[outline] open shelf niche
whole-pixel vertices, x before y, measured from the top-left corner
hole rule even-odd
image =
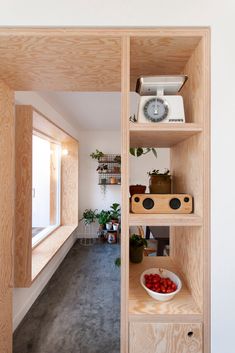
[[[138,329],[145,329],[147,323],[151,322],[150,331],[162,324],[163,335],[161,339],[165,347],[171,346],[168,341],[176,334],[171,325],[176,322],[183,328],[186,323],[197,323],[197,328],[194,332],[198,345],[197,353],[209,353],[210,349],[209,280],[210,273],[209,262],[210,255],[209,242],[209,125],[210,118],[209,81],[209,29],[175,29],[169,30],[165,29],[160,31],[156,30],[150,31],[148,35],[131,35],[128,50],[126,57],[130,65],[127,70],[130,80],[125,86],[134,92],[137,77],[150,75],[185,74],[189,79],[181,91],[184,101],[186,123],[171,124],[163,123],[154,123],[144,124],[129,122],[123,134],[127,140],[126,148],[133,147],[143,147],[170,148],[170,169],[173,180],[173,193],[187,193],[192,195],[194,199],[194,210],[192,214],[131,214],[128,210],[127,221],[130,226],[170,226],[170,257],[145,257],[141,264],[129,264],[127,272],[129,280],[128,310],[129,330],[129,342],[130,352],[136,353],[140,351],[142,337],[135,336]],[[169,302],[162,303],[155,301],[149,297],[140,284],[140,275],[146,268],[161,267],[171,270],[179,275],[183,282],[183,287],[180,293]],[[176,353],[181,352],[185,349],[190,350],[191,344],[189,340],[178,347]],[[154,353],[156,349],[156,335],[151,335],[152,343],[149,353]],[[127,106],[129,106],[130,95],[127,91]],[[128,262],[129,251],[125,255]]]

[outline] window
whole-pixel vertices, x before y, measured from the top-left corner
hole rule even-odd
[[[56,228],[60,225],[60,205],[61,155],[61,146],[59,143],[48,138],[45,135],[34,132],[33,135],[33,140],[32,187],[32,245],[34,246],[47,236]]]

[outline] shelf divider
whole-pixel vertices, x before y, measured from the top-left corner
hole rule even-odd
[[[134,123],[130,123],[130,147],[171,147],[187,139],[196,134],[202,132],[202,125],[194,123]]]
[[[147,225],[158,226],[202,226],[203,222],[202,217],[199,216],[195,214],[138,214],[130,213],[129,216],[129,226]]]

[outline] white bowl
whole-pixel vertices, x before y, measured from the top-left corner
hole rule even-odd
[[[181,289],[182,287],[182,283],[180,279],[177,275],[172,272],[165,269],[159,268],[150,268],[142,273],[140,278],[140,282],[142,286],[150,296],[154,299],[162,302],[171,300]],[[177,290],[171,293],[161,293],[155,292],[149,289],[145,286],[145,277],[144,279],[145,274],[157,274],[164,278],[170,278],[177,286]]]

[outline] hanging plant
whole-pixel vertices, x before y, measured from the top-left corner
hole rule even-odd
[[[130,154],[136,157],[140,157],[140,156],[148,154],[150,152],[152,152],[155,158],[157,158],[157,149],[155,148],[142,147],[139,147],[135,148],[130,148]]]
[[[93,159],[97,159],[98,160],[102,157],[104,157],[104,153],[103,152],[98,150],[97,148],[96,151],[90,154],[90,157]]]

